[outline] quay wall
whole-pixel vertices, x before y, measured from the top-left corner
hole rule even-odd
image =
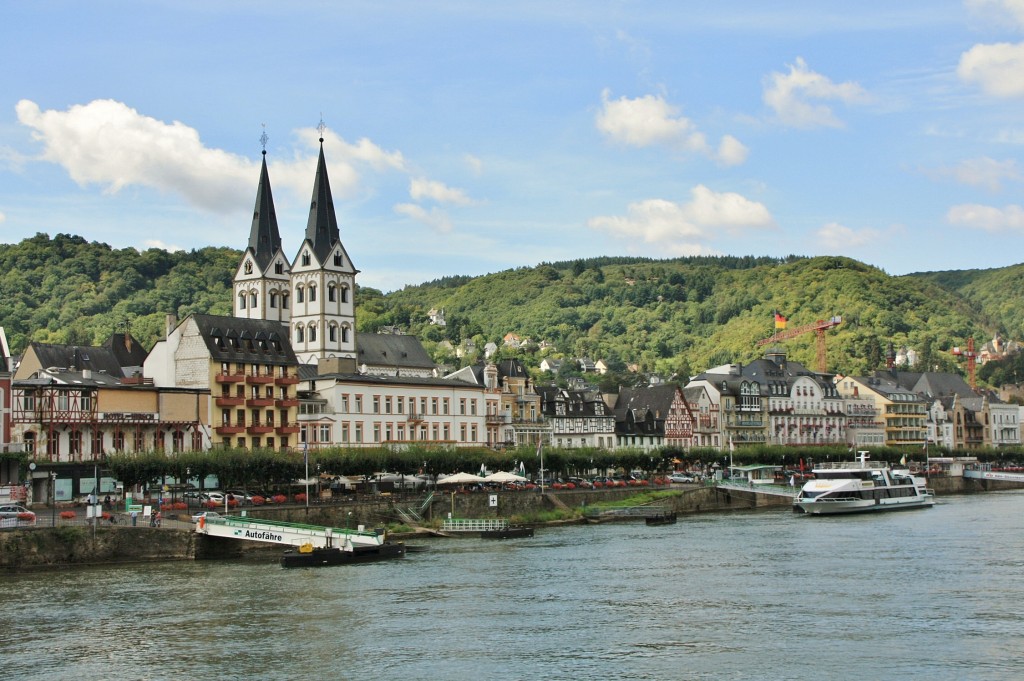
[[[0,571],[31,570],[76,566],[231,557],[247,553],[281,551],[279,546],[203,536],[193,533],[188,515],[183,514],[162,528],[118,526],[104,526],[94,531],[89,527],[75,526],[41,527],[0,531]],[[637,493],[636,488],[619,490],[584,490],[549,492],[497,492],[494,506],[489,493],[457,494],[437,494],[423,516],[425,525],[442,520],[450,513],[461,518],[508,517],[565,508],[582,510],[595,502],[624,499]],[[249,508],[247,513],[252,517],[335,527],[355,527],[360,524],[372,529],[395,519],[397,509],[419,509],[423,498],[375,499],[335,505],[323,505]],[[719,489],[713,486],[686,486],[679,495],[656,502],[682,515],[701,513],[789,507],[791,498],[742,489]],[[1024,488],[1024,483],[944,477],[933,477],[927,482],[938,496]]]

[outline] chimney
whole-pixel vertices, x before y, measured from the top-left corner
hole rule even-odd
[[[177,325],[177,318],[176,314],[170,313],[165,316],[165,338],[170,336],[173,331]]]

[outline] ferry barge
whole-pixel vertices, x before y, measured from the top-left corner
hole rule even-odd
[[[923,480],[915,477],[908,470],[891,468],[885,463],[868,461],[868,452],[861,450],[857,461],[828,463],[813,467],[813,479],[805,483],[795,498],[793,504],[794,511],[817,515],[829,515],[864,512],[889,511],[931,507],[934,503],[934,495]]]

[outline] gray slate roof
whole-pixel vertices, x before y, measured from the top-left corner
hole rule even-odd
[[[299,364],[290,343],[286,329],[278,321],[249,319],[226,316],[196,314],[191,315],[214,361],[238,362],[280,366],[291,366]]]
[[[357,333],[355,339],[358,355],[357,364],[378,367],[420,369],[433,369],[435,365],[416,336],[406,335],[366,333]]]

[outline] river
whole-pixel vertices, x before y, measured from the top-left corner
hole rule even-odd
[[[503,541],[443,539],[414,541],[430,548],[400,561],[333,568],[284,570],[270,558],[81,569],[4,576],[0,597],[0,665],[6,678],[19,680],[84,679],[494,679],[1014,679],[1024,678],[1024,529],[1024,491],[941,498],[933,509],[839,518],[812,517],[779,510],[683,516],[677,525],[654,527],[634,523],[539,528],[534,538]]]

